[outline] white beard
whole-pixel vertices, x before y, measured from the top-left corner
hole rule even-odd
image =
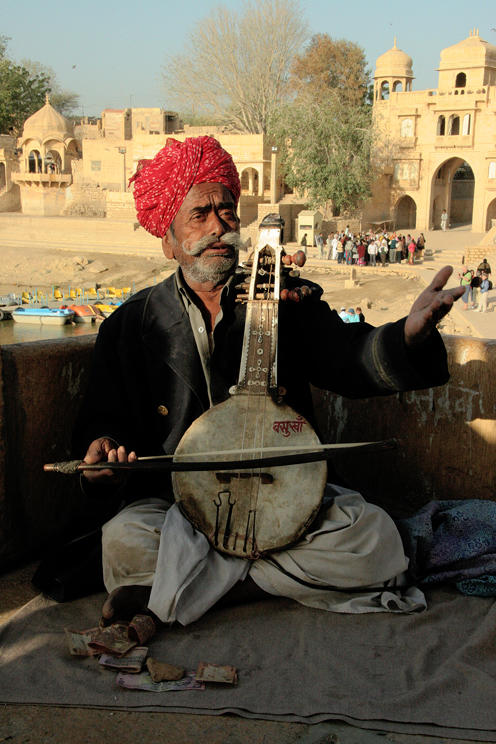
[[[218,284],[226,280],[233,272],[238,263],[239,253],[239,249],[244,245],[238,232],[229,232],[219,238],[215,236],[207,236],[189,245],[185,240],[181,247],[184,253],[197,257],[194,263],[190,265],[181,267],[185,276],[199,283],[211,282]],[[221,242],[233,249],[233,253],[231,256],[219,257],[212,257],[201,255],[212,243]]]

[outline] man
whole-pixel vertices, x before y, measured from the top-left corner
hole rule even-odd
[[[138,220],[150,232],[161,239],[165,257],[178,260],[178,271],[162,283],[137,293],[102,324],[96,345],[89,390],[77,428],[77,435],[86,463],[133,461],[139,456],[173,452],[185,431],[203,411],[227,398],[238,377],[245,309],[236,299],[236,269],[239,244],[239,222],[236,212],[240,191],[239,178],[231,158],[212,137],[187,138],[183,144],[170,139],[153,160],[142,165],[133,178]],[[123,483],[110,469],[85,474],[95,498],[104,498],[116,488],[128,505],[103,527],[103,572],[109,596],[102,609],[104,621],[120,620],[146,608],[163,622],[191,623],[219,601],[232,602],[270,595],[290,597],[306,605],[341,612],[410,611],[425,607],[423,595],[413,587],[401,589],[408,564],[397,529],[387,514],[350,490],[328,487],[321,510],[302,540],[277,554],[251,562],[216,552],[175,506],[169,479],[137,474]],[[446,266],[416,301],[407,319],[375,329],[364,323],[344,324],[321,299],[317,285],[306,301],[281,303],[279,317],[279,382],[287,391],[286,402],[309,421],[313,418],[309,383],[349,396],[381,395],[444,383],[448,377],[444,347],[434,325],[448,312],[461,290],[442,290],[452,270]]]
[[[476,310],[480,312],[487,312],[487,308],[488,294],[490,287],[489,278],[486,272],[481,272],[480,294],[480,298]]]
[[[488,275],[492,274],[491,273],[491,269],[490,265],[487,260],[488,259],[484,257],[483,261],[481,262],[477,268],[477,272],[484,272]]]
[[[448,224],[449,217],[446,209],[442,209],[441,220],[441,230],[446,231]]]
[[[319,258],[323,259],[324,257],[324,242],[323,233],[319,232],[316,237],[316,244],[319,250]]]
[[[376,258],[378,251],[378,242],[372,238],[369,243],[367,250],[369,257],[369,266],[376,266]]]

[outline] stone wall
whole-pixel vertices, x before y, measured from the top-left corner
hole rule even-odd
[[[350,401],[327,392],[315,390],[314,396],[321,432],[325,441],[365,441],[396,437],[399,445],[393,452],[336,455],[334,461],[341,478],[396,515],[409,513],[431,499],[462,498],[496,498],[496,471],[494,467],[496,443],[496,391],[493,383],[496,366],[496,342],[470,338],[446,337],[452,377],[448,385],[441,388],[395,395],[391,397]],[[0,569],[20,561],[69,533],[82,529],[87,514],[94,513],[94,506],[88,508],[79,492],[77,479],[43,472],[43,463],[68,459],[70,434],[88,375],[94,335],[76,338],[0,346]]]
[[[388,397],[360,400],[346,400],[329,392],[315,391],[315,404],[324,441],[349,442],[398,438],[398,448],[392,452],[364,454],[344,454],[335,458],[335,467],[342,477],[369,498],[397,514],[410,513],[431,499],[471,498],[496,499],[496,390],[494,383],[496,364],[496,341],[461,337],[446,337],[451,379],[446,386],[422,391],[403,393]]]
[[[13,184],[10,188],[0,192],[0,212],[8,212],[19,211],[21,207],[20,190],[18,184]]]
[[[106,217],[106,192],[92,184],[74,183],[66,192],[66,206],[64,210],[64,215],[69,216],[96,217]]]
[[[468,247],[464,262],[471,268],[475,268],[486,257],[491,265],[491,260],[496,266],[496,226],[493,226],[483,237],[479,244]]]
[[[106,192],[106,214],[109,219],[122,219],[130,221],[136,221],[136,209],[133,194],[128,192]]]
[[[0,346],[0,568],[4,568],[33,554],[70,531],[85,523],[84,504],[77,479],[43,474],[43,463],[69,459],[71,434],[88,374],[94,340],[93,336],[83,336],[76,338]]]

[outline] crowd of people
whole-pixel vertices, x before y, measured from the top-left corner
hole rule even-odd
[[[490,278],[491,268],[485,257],[476,270],[470,269],[466,266],[463,267],[462,271],[459,275],[460,281],[460,286],[464,287],[465,289],[462,299],[464,311],[470,309],[481,312],[487,312],[488,293],[492,286],[492,282]]]
[[[331,234],[325,236],[320,232],[315,235],[315,244],[319,251],[319,258],[333,260],[340,264],[366,266],[384,266],[406,262],[412,264],[421,261],[426,242],[423,232],[416,239],[410,234],[405,235],[397,233],[373,233],[369,232],[353,234],[347,226],[344,232]],[[302,249],[307,252],[308,239],[306,232],[300,242]]]

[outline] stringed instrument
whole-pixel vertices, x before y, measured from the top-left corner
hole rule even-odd
[[[396,441],[322,444],[308,421],[284,403],[277,379],[278,311],[280,299],[299,300],[310,291],[308,287],[281,289],[281,272],[297,277],[297,272],[288,268],[292,262],[301,267],[307,258],[301,250],[291,257],[286,255],[278,239],[255,249],[249,283],[238,285],[247,290],[245,297],[238,296],[239,300],[246,303],[246,316],[238,383],[229,390],[230,398],[211,408],[195,420],[183,436],[173,455],[138,457],[134,462],[100,462],[90,465],[81,460],[44,464],[44,470],[69,475],[99,470],[172,472],[175,499],[187,519],[208,538],[213,547],[222,553],[254,560],[268,552],[282,549],[300,539],[314,519],[320,507],[327,476],[327,460],[335,452],[357,449],[364,451],[383,451],[395,448]]]
[[[281,262],[290,263],[281,245],[267,245],[255,248],[246,304],[246,316],[238,383],[230,389],[228,399],[208,410],[192,423],[177,446],[174,458],[186,468],[188,459],[199,461],[207,443],[219,451],[237,451],[240,463],[287,444],[306,450],[321,444],[309,422],[283,402],[277,382],[278,309],[281,292]],[[274,467],[237,468],[187,472],[182,470],[173,472],[172,479],[175,498],[182,512],[195,527],[206,535],[215,549],[231,555],[254,560],[269,551],[279,550],[296,541],[304,534],[319,509],[326,481],[327,467],[324,461]]]

